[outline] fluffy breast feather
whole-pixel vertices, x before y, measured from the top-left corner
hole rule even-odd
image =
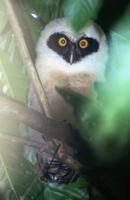
[[[85,74],[73,74],[69,75],[69,74],[54,70],[49,71],[49,69],[45,71],[44,70],[44,75],[46,78],[41,79],[43,85],[45,90],[46,95],[48,100],[50,112],[53,118],[59,120],[65,120],[69,122],[74,125],[74,119],[73,112],[71,106],[66,103],[63,98],[57,92],[55,88],[58,87],[64,88],[70,90],[71,90],[82,95],[87,96],[90,98],[95,98],[96,95],[93,89],[93,83],[95,80],[95,78],[96,77]]]

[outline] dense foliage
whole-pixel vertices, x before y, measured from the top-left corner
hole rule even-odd
[[[26,16],[35,43],[42,28],[52,19],[65,16],[68,21],[77,32],[90,20],[96,20],[105,29],[108,39],[109,51],[109,55],[106,73],[106,82],[103,84],[95,84],[95,88],[98,94],[98,98],[94,101],[91,101],[86,98],[70,92],[60,90],[59,92],[64,96],[67,101],[69,95],[69,103],[73,106],[81,137],[89,148],[93,152],[94,156],[89,155],[88,157],[84,155],[80,160],[84,166],[83,174],[86,180],[80,179],[73,183],[66,185],[45,184],[40,182],[31,165],[23,156],[23,147],[18,145],[14,147],[12,144],[0,145],[0,199],[10,200],[21,199],[19,200],[41,199],[58,200],[56,199],[77,200],[84,199],[88,200],[109,199],[127,199],[127,191],[129,175],[129,146],[130,142],[129,129],[129,120],[130,118],[129,103],[130,98],[129,93],[130,71],[129,65],[130,63],[130,25],[129,21],[130,15],[130,6],[128,0],[113,0],[108,1],[98,0],[35,0],[23,0]],[[4,27],[9,22],[2,4],[0,1],[0,89],[9,95],[18,99],[24,100],[27,83],[27,79],[22,61],[19,54],[14,36],[10,29],[3,34]],[[19,125],[11,121],[7,127],[20,135]],[[0,130],[6,130],[7,126],[2,126],[7,120],[10,121],[10,119],[0,118]],[[14,84],[16,82],[19,84]]]

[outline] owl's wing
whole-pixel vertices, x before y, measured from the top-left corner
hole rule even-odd
[[[28,106],[28,107],[33,109],[42,113],[42,108],[41,110],[40,106],[38,102],[38,99],[34,90],[32,84],[29,84],[29,85],[26,96],[26,103]],[[29,127],[27,127],[26,132],[26,137],[27,137],[33,141],[35,141],[44,145],[46,144],[45,134],[44,136],[44,134],[37,131]],[[34,149],[27,146],[25,146],[24,155],[28,161],[29,160],[33,165],[36,165],[37,163],[37,159],[38,149]]]

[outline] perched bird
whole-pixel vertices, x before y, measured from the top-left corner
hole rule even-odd
[[[96,95],[93,88],[94,81],[104,81],[105,68],[106,64],[107,56],[107,44],[105,35],[99,26],[94,23],[95,22],[90,22],[84,29],[77,33],[70,27],[67,23],[64,18],[60,19],[56,19],[48,24],[43,30],[37,44],[36,51],[37,52],[36,65],[37,71],[42,84],[46,95],[48,100],[49,108],[51,114],[53,118],[61,121],[65,120],[75,126],[75,124],[72,107],[70,106],[58,92],[55,88],[62,88],[73,91],[80,94],[94,99]],[[28,129],[28,133],[29,137],[35,141],[40,141],[44,145],[46,142],[46,135],[48,135],[50,131],[57,131],[55,126],[53,129],[46,124],[46,118],[44,119],[45,129],[45,134],[43,138],[43,134],[31,129]],[[32,86],[30,86],[28,92],[28,106],[39,111],[41,111],[37,98]],[[35,165],[38,163],[37,156],[38,152],[34,151],[29,151],[27,148],[26,155],[27,159]],[[48,176],[52,169],[44,176],[50,181],[50,176]],[[65,173],[71,172],[68,167],[68,171]],[[52,179],[57,177],[57,173],[53,178]],[[63,172],[64,170],[64,166],[62,166]],[[57,168],[56,173],[60,169]],[[75,148],[74,150],[74,156],[75,154]],[[51,169],[53,166],[51,163]]]
[[[96,95],[93,88],[93,82],[104,81],[104,76],[107,57],[107,44],[105,34],[99,26],[93,22],[89,22],[87,26],[79,32],[77,34],[63,17],[52,21],[44,28],[38,41],[36,49],[37,55],[36,62],[36,66],[40,79],[45,91],[48,101],[50,113],[53,118],[59,120],[65,120],[74,125],[74,119],[72,109],[64,100],[62,96],[60,96],[55,87],[71,90],[82,95],[86,96],[90,98],[95,98]]]

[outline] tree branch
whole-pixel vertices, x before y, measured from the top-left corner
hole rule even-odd
[[[8,116],[9,117],[21,123],[23,123],[27,126],[32,128],[33,129],[42,133],[49,139],[56,138],[62,141],[67,143],[72,142],[74,143],[74,136],[73,136],[71,127],[63,122],[58,122],[52,119],[48,119],[45,115],[39,112],[28,107],[23,103],[13,99],[13,98],[5,96],[7,95],[0,94],[0,115]]]
[[[8,116],[16,120],[17,121],[21,122],[40,132],[43,132],[44,128],[43,115],[37,111],[34,110],[29,108],[25,105],[22,103],[4,95],[0,95],[0,115],[3,115]]]
[[[14,143],[18,143],[24,145],[28,145],[26,146],[32,147],[38,149],[42,148],[41,147],[41,143],[39,143],[35,141],[31,140],[27,138],[24,138],[20,137],[10,134],[4,134],[0,133],[0,142],[3,143],[3,142],[6,143],[4,142],[10,143],[8,142]]]

